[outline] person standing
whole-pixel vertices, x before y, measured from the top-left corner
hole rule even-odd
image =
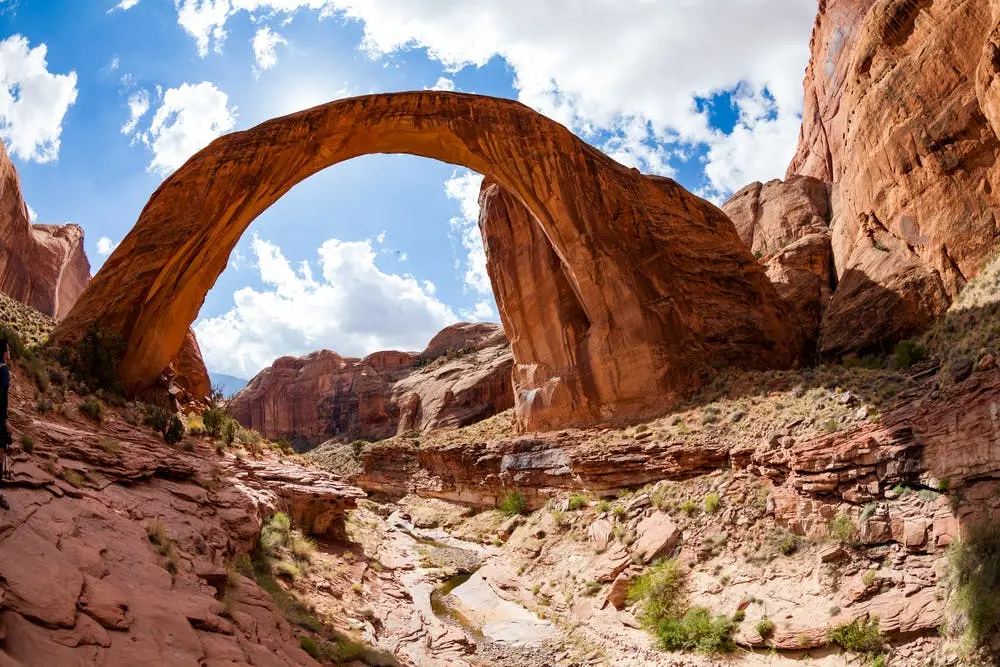
[[[8,465],[7,459],[9,447],[12,442],[12,438],[8,428],[8,407],[10,380],[10,359],[8,343],[6,339],[1,339],[0,344],[0,444],[3,460],[0,469],[0,508],[5,510],[9,509],[8,503],[2,494],[2,484]]]

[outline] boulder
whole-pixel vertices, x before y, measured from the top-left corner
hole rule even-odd
[[[765,184],[757,182],[744,187],[723,204],[722,210],[733,222],[742,241],[759,257],[775,254],[788,245],[808,235],[827,232],[829,220],[829,197],[826,183],[814,177],[793,175],[787,181],[773,180]]]
[[[633,552],[641,555],[643,563],[650,563],[660,557],[669,555],[680,539],[681,531],[674,523],[668,514],[661,512],[656,512],[639,523],[637,527],[637,540],[634,545]]]

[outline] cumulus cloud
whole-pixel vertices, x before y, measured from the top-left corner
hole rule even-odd
[[[425,90],[448,91],[455,91],[456,87],[455,83],[453,80],[446,77],[439,77],[435,83],[435,84]]]
[[[194,327],[208,367],[215,371],[249,378],[283,354],[304,354],[324,347],[345,355],[360,356],[382,349],[421,350],[434,334],[457,319],[450,308],[435,298],[433,287],[410,276],[385,273],[375,265],[376,254],[370,240],[354,241],[328,240],[318,249],[318,259],[293,267],[277,245],[254,235],[250,245],[264,289],[242,288],[234,294],[234,306],[221,316],[199,320]]]
[[[328,0],[175,0],[179,25],[195,39],[199,55],[206,56],[211,48],[220,53],[227,36],[225,26],[228,20],[239,12],[246,12],[255,16],[259,15],[290,14],[300,9],[324,10],[322,16],[328,15]]]
[[[327,9],[360,23],[364,29],[363,48],[374,57],[420,47],[451,70],[484,65],[496,55],[505,59],[513,71],[519,99],[592,140],[607,131],[613,138],[603,146],[618,159],[649,171],[671,174],[669,162],[674,144],[721,146],[708,156],[706,176],[715,190],[730,189],[735,178],[763,179],[779,175],[794,150],[797,134],[787,128],[798,125],[802,102],[802,75],[808,59],[808,37],[816,9],[815,3],[798,0],[710,0],[666,3],[643,0],[581,0],[571,12],[554,10],[552,4],[530,0],[472,0],[462,3],[431,1],[399,3],[392,0],[329,0]],[[742,87],[768,91],[773,101],[773,114],[741,122],[734,138],[713,129],[707,112],[698,100]],[[770,156],[760,159],[749,146],[765,147]],[[751,105],[756,100],[742,96],[736,103]],[[735,157],[750,160],[735,166],[727,161]]]
[[[497,321],[497,315],[492,305],[487,301],[478,301],[472,309],[463,309],[461,312],[463,319],[474,322]]]
[[[27,39],[20,35],[14,35],[0,42],[0,136],[12,154],[23,159],[42,163],[54,161],[58,156],[63,121],[68,110],[77,98],[77,75],[73,70],[67,74],[54,74],[48,71],[46,44],[41,44],[32,49]]]
[[[108,236],[104,236],[99,238],[96,244],[98,254],[103,257],[109,256],[114,250],[119,243],[112,241]]]
[[[252,47],[255,59],[257,71],[269,70],[277,64],[277,55],[276,50],[277,46],[287,44],[287,40],[281,35],[273,31],[267,25],[265,27],[258,29],[252,41]]]
[[[111,13],[115,11],[126,11],[136,6],[141,0],[120,0],[122,1],[108,10],[108,13]]]
[[[136,129],[139,122],[142,118],[150,110],[150,97],[148,91],[141,89],[130,94],[127,102],[130,115],[129,120],[121,126],[121,132],[126,135],[131,135]]]
[[[467,170],[456,170],[450,179],[445,182],[444,187],[447,197],[459,203],[460,215],[450,219],[451,230],[460,236],[462,245],[466,252],[464,281],[466,288],[480,294],[492,294],[492,288],[486,268],[486,257],[481,234],[478,225],[478,220],[480,208],[478,202],[479,192],[483,176]]]
[[[170,88],[163,93],[161,104],[155,113],[148,129],[142,135],[142,141],[152,150],[154,157],[148,169],[165,177],[179,167],[192,155],[219,136],[233,129],[236,121],[236,108],[230,106],[227,95],[209,81],[196,84],[185,83],[177,88]]]

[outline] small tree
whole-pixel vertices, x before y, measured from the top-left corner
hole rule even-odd
[[[169,425],[164,433],[164,439],[169,444],[175,444],[181,441],[184,435],[184,426],[179,416],[175,414],[170,419]]]

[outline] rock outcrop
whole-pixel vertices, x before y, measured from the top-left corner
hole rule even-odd
[[[830,185],[832,248],[839,286],[833,295],[823,327],[821,349],[827,355],[878,348],[920,330],[947,308],[949,302],[997,249],[1000,179],[997,104],[997,17],[991,0],[824,0],[812,36],[812,58],[806,74],[804,120],[798,150],[788,170],[788,179],[811,176]]]
[[[788,310],[721,211],[667,179],[646,177],[608,158],[556,123],[513,101],[464,94],[426,91],[365,96],[332,102],[216,139],[164,182],[145,207],[135,228],[120,244],[54,335],[57,342],[71,342],[93,323],[121,334],[129,343],[122,365],[122,382],[132,392],[152,384],[178,350],[206,294],[226,265],[231,252],[251,221],[298,182],[324,168],[356,156],[373,153],[408,153],[464,165],[496,181],[520,212],[505,221],[513,247],[530,238],[538,249],[522,256],[549,263],[539,270],[563,276],[566,293],[553,288],[531,297],[513,287],[500,290],[505,325],[519,319],[528,326],[509,327],[519,368],[517,400],[525,428],[613,419],[621,422],[664,411],[700,383],[711,366],[788,367],[798,358],[799,335],[789,323]],[[516,310],[530,297],[548,302],[564,299],[557,307],[573,318],[531,322]],[[552,328],[566,332],[557,356],[520,357]],[[513,260],[501,267],[512,276],[531,269]],[[504,243],[493,241],[494,275]]]
[[[510,378],[513,359],[504,332],[498,325],[461,323],[448,327],[435,336],[421,354],[391,351],[377,352],[362,359],[346,358],[325,349],[299,358],[283,357],[252,379],[248,386],[231,399],[227,409],[245,427],[254,428],[272,440],[289,439],[301,449],[332,438],[343,440],[379,439],[411,431],[423,431],[468,425],[513,407],[514,397]]]
[[[49,316],[60,319],[68,313],[90,280],[90,265],[85,253],[83,230],[77,225],[33,225],[30,221],[28,210],[22,196],[18,174],[5,149],[0,145],[0,290],[18,300]]]

